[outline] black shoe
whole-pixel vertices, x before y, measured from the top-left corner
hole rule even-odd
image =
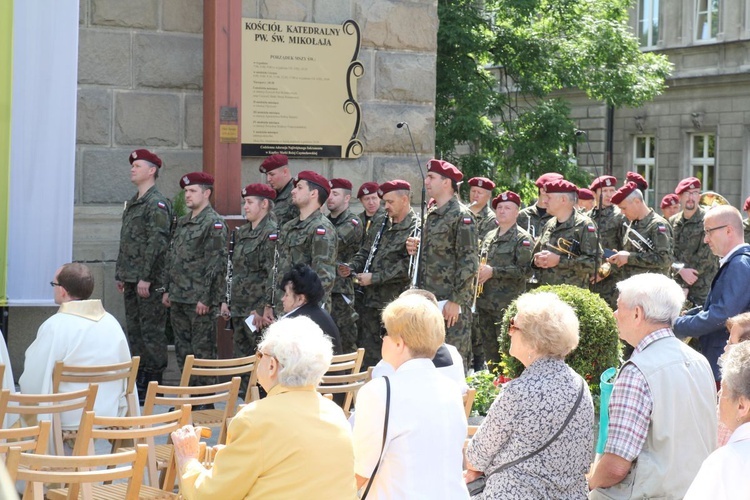
[[[192,407],[192,411],[196,411],[211,410],[215,409],[213,404],[203,404],[199,405],[196,405]]]

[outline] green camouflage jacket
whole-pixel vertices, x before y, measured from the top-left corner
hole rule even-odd
[[[354,256],[360,248],[364,230],[361,220],[348,209],[347,209],[334,219],[329,214],[328,218],[335,228],[337,236],[337,260],[341,262],[349,262]],[[337,293],[348,294],[353,300],[354,286],[352,278],[342,278],[336,275],[332,291],[332,293]]]
[[[284,188],[279,193],[278,191],[274,201],[273,216],[279,227],[281,227],[287,222],[299,216],[299,209],[291,202],[291,192],[294,186],[291,179]]]
[[[546,223],[552,218],[551,214],[547,213],[545,209],[543,216],[541,215],[540,210],[535,204],[520,210],[517,220],[517,225],[528,232],[535,240],[538,240]]]
[[[480,260],[486,255],[486,264],[492,267],[493,274],[483,285],[482,294],[477,297],[477,308],[486,311],[492,311],[498,314],[513,300],[525,291],[528,278],[532,276],[531,267],[533,240],[529,234],[516,224],[503,234],[499,235],[499,228],[494,229],[487,234],[483,241],[480,252]]]
[[[254,230],[249,222],[237,230],[236,241],[232,260],[233,264],[233,274],[231,290],[231,316],[247,317],[252,310],[262,315],[265,305],[272,305],[272,276],[275,250],[278,237],[278,230],[276,224],[268,214],[258,224]]]
[[[674,263],[684,263],[685,267],[695,269],[699,274],[697,280],[692,286],[688,286],[676,271],[672,270],[672,277],[684,288],[689,288],[688,298],[693,304],[702,305],[709,293],[712,281],[718,270],[718,257],[714,255],[704,240],[703,222],[706,211],[704,207],[699,206],[694,215],[687,220],[684,216],[684,212],[679,212],[669,219],[673,232],[673,243]]]
[[[652,251],[644,245],[642,253],[632,241],[640,242],[637,237],[626,232],[623,240],[622,249],[630,252],[627,264],[621,268],[626,277],[647,272],[659,273],[668,275],[673,259],[672,243],[673,238],[671,225],[661,216],[652,210],[641,220],[632,222],[630,226],[650,242],[653,247]]]
[[[474,216],[477,224],[476,230],[479,241],[483,240],[489,232],[497,228],[496,216],[488,204]]]

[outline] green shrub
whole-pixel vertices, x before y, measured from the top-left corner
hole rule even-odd
[[[500,381],[495,373],[490,372],[487,370],[483,370],[474,373],[465,379],[469,387],[477,390],[472,407],[471,416],[486,416],[490,407],[501,390]]]

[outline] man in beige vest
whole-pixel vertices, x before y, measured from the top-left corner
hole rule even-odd
[[[663,498],[682,498],[696,475],[702,462],[715,449],[717,430],[716,407],[716,390],[711,369],[706,359],[674,336],[671,326],[679,315],[684,299],[680,285],[661,274],[643,273],[617,283],[619,295],[615,314],[620,337],[634,348],[632,356],[622,367],[616,379],[609,405],[608,435],[603,456],[594,466],[589,477],[590,499]]]

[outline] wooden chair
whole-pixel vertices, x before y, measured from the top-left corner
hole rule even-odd
[[[0,454],[6,455],[11,447],[16,447],[23,451],[30,451],[37,454],[44,454],[48,446],[51,426],[51,422],[47,420],[42,420],[36,426],[24,427],[19,427],[7,429],[0,429]]]
[[[463,400],[465,412],[467,418],[470,416],[473,405],[474,400],[476,396],[476,388],[469,388],[467,392],[463,396]]]
[[[179,385],[184,387],[189,386],[191,376],[202,377],[221,377],[249,375],[248,382],[248,388],[244,398],[245,404],[259,398],[254,396],[257,394],[257,373],[255,372],[256,360],[255,355],[238,358],[220,359],[205,359],[197,358],[193,355],[188,355],[185,360]],[[254,393],[251,389],[255,389]]]
[[[356,373],[360,371],[363,361],[365,352],[365,348],[359,348],[355,351],[350,353],[334,355],[326,375],[339,375]]]
[[[138,445],[135,450],[115,454],[88,456],[57,456],[22,453],[20,447],[10,447],[6,464],[11,480],[19,480],[28,482],[22,500],[65,499],[116,499],[138,500],[148,451],[146,445]],[[69,484],[69,488],[50,490],[45,498],[43,484],[58,483]],[[112,481],[126,479],[126,483],[107,485],[92,485],[106,481]],[[104,469],[92,470],[92,468],[106,467]]]
[[[345,398],[342,407],[346,417],[349,418],[352,403],[356,401],[356,394],[361,387],[365,384],[369,375],[367,371],[362,372],[358,372],[346,375],[324,375],[319,386],[317,388],[318,392],[325,394],[345,394]]]
[[[20,416],[20,426],[32,426],[42,419],[51,419],[51,434],[54,453],[63,456],[63,433],[60,415],[65,412],[80,410],[81,411],[93,411],[98,388],[98,384],[92,384],[86,389],[65,393],[36,395],[32,394],[11,393],[7,395],[7,404],[0,407],[0,421],[4,420],[6,414],[16,414]]]

